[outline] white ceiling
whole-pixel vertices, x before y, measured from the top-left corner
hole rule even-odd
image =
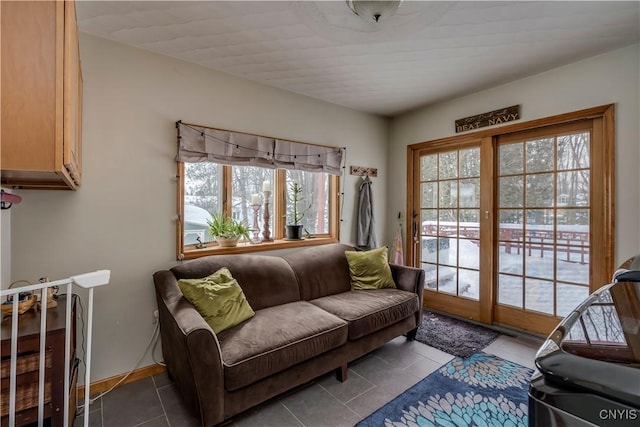
[[[594,2],[493,2],[477,1],[457,2],[405,1],[396,13],[376,24],[366,22],[351,12],[345,1],[158,1],[77,1],[78,22],[81,31],[144,49],[195,63],[239,77],[369,113],[392,116],[429,104],[501,84],[640,41],[640,2]]]

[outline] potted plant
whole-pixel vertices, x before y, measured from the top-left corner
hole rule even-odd
[[[209,227],[209,234],[216,240],[220,247],[235,247],[241,237],[249,241],[249,227],[243,223],[225,215],[222,213],[217,213],[212,216],[212,220],[207,220]]]
[[[286,226],[286,240],[298,240],[302,239],[303,226],[301,222],[305,214],[311,207],[311,202],[306,208],[302,209],[299,208],[299,203],[303,203],[304,199],[301,195],[303,189],[297,182],[293,182],[288,189],[288,197],[292,204],[292,211],[288,219]]]

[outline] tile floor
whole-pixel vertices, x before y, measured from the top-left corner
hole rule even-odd
[[[407,342],[404,337],[399,337],[373,352],[350,364],[347,382],[339,383],[333,374],[328,374],[307,385],[300,387],[237,416],[225,423],[225,427],[264,426],[284,427],[291,426],[352,426],[408,388],[450,360],[453,356],[419,342]],[[199,420],[195,418],[184,408],[174,385],[165,373],[121,386],[91,405],[89,415],[89,425],[96,427],[170,426],[175,427],[199,426]],[[488,347],[484,351],[532,368],[535,354],[542,341],[532,337],[514,337],[502,335]],[[74,426],[83,426],[83,417],[77,417]]]

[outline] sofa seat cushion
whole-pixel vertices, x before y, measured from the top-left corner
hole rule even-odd
[[[254,317],[243,323],[222,332],[218,336],[224,366],[225,388],[229,391],[236,390],[281,371],[291,366],[343,345],[347,340],[348,329],[345,321],[329,313],[306,301],[298,301],[255,311]]]
[[[413,315],[419,308],[418,296],[414,293],[395,289],[378,289],[374,290],[355,290],[311,300],[312,304],[349,322],[348,335],[348,340],[355,340]]]

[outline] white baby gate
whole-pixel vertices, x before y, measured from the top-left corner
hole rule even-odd
[[[9,416],[9,427],[15,427],[17,361],[18,315],[19,293],[26,292],[41,291],[41,301],[40,347],[39,370],[38,399],[38,426],[43,427],[44,413],[45,356],[47,297],[49,288],[57,286],[62,290],[66,289],[67,296],[65,330],[65,361],[69,361],[71,338],[71,302],[72,288],[74,284],[89,291],[87,315],[87,332],[85,370],[85,405],[84,427],[88,426],[89,417],[87,408],[89,400],[92,333],[93,301],[93,289],[97,286],[108,284],[110,276],[110,270],[102,270],[78,275],[52,282],[47,282],[0,291],[0,298],[7,296],[12,296],[11,342]],[[65,427],[69,425],[69,396],[70,368],[69,363],[65,363],[64,384],[64,414],[63,423]]]

